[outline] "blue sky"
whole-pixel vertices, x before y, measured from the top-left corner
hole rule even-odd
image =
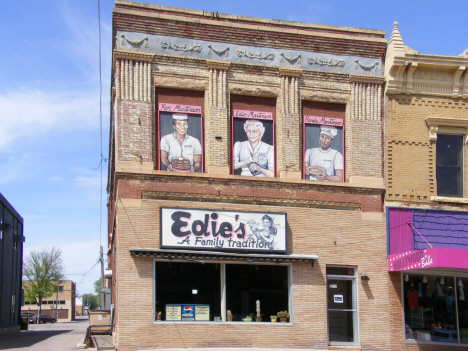
[[[2,37],[0,56],[0,191],[25,219],[25,257],[30,251],[56,245],[62,249],[67,277],[77,282],[78,294],[93,292],[93,283],[100,275],[99,265],[89,274],[90,269],[98,259],[100,242],[106,249],[107,231],[106,184],[107,162],[103,164],[102,203],[101,208],[101,134],[104,158],[108,152],[109,92],[111,53],[111,13],[113,1],[101,0],[102,76],[102,135],[100,129],[99,34],[98,30],[97,1],[86,0],[78,1],[43,0],[39,1],[0,1],[0,30]],[[421,53],[444,55],[458,55],[468,48],[468,28],[466,2],[450,0],[401,1],[305,0],[275,1],[251,0],[224,1],[202,0],[196,1],[176,0],[147,1],[154,4],[240,15],[314,23],[386,30],[389,38],[394,20],[398,22],[404,44]]]

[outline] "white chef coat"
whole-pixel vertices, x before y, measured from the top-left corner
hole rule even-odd
[[[335,170],[343,170],[343,158],[342,154],[338,151],[334,149],[330,148],[324,151],[320,148],[312,148],[305,151],[305,162],[309,164],[309,166],[316,166],[324,168],[326,175],[335,175]],[[308,175],[309,179],[313,180],[317,180],[316,176]]]
[[[176,132],[166,135],[161,138],[160,146],[160,150],[168,153],[168,159],[170,164],[173,157],[183,157],[188,158],[192,167],[194,163],[193,159],[194,155],[202,155],[202,149],[199,140],[186,134],[185,138],[181,143],[176,137]]]

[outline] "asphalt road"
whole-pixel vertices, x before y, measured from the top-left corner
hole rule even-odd
[[[60,351],[77,350],[78,343],[83,343],[86,330],[89,324],[87,317],[77,317],[80,319],[70,322],[58,322],[54,324],[49,323],[36,325],[30,323],[28,330],[19,333],[6,335],[0,335],[0,350],[31,351]]]

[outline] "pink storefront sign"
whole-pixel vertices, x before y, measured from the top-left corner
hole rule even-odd
[[[343,121],[342,119],[314,116],[304,115],[304,123],[309,124],[315,124],[332,126],[337,127],[342,127],[344,126]]]
[[[180,104],[172,104],[160,103],[158,107],[159,107],[159,111],[178,113],[178,112],[182,113],[197,114],[201,114],[202,111],[201,106],[184,105]]]
[[[273,113],[269,112],[256,111],[246,110],[234,110],[233,113],[233,117],[236,118],[256,119],[259,120],[273,120]]]
[[[444,248],[434,248],[430,249],[420,250],[396,254],[388,256],[388,271],[397,271],[417,269],[432,268],[440,267],[447,268],[455,268],[468,269],[468,250]]]

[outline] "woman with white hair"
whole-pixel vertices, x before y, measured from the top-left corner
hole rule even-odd
[[[234,168],[237,169],[241,168],[242,170],[241,175],[267,177],[274,177],[274,154],[273,147],[261,141],[265,130],[262,122],[257,120],[247,120],[244,124],[244,129],[249,140],[241,142],[236,142],[234,145],[233,158],[234,156]]]

